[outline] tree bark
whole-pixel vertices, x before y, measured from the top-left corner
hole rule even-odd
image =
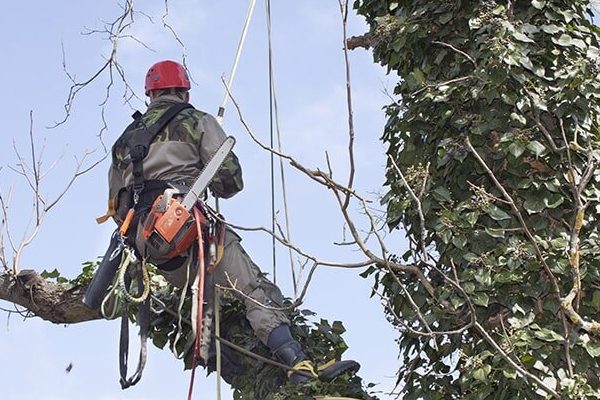
[[[46,281],[35,270],[23,270],[16,275],[9,273],[0,273],[0,300],[5,300],[24,307],[36,316],[48,321],[59,324],[68,324],[88,321],[102,318],[100,312],[87,307],[81,302],[86,288],[81,286],[70,288],[64,285]]]

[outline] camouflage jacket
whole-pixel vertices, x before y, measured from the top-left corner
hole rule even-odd
[[[225,133],[213,115],[191,108],[183,110],[174,118],[168,124],[155,138],[149,148],[147,156],[143,159],[143,171],[145,180],[161,180],[189,185],[193,183],[202,169],[205,163],[227,137]],[[109,208],[114,210],[116,197],[121,189],[130,186],[133,182],[132,165],[128,149],[124,146],[119,148],[117,141],[113,153],[113,158],[109,173]],[[210,185],[211,192],[217,197],[228,198],[242,190],[243,184],[241,167],[235,154],[231,153],[228,157]],[[178,97],[167,95],[153,100],[149,105],[147,111],[143,114],[142,119],[146,126],[151,126],[173,103],[182,101]]]

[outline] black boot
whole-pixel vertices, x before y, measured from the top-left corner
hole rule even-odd
[[[288,377],[290,382],[298,384],[304,383],[313,379],[320,377],[326,380],[331,380],[340,375],[347,372],[357,372],[361,366],[354,360],[338,361],[332,360],[316,368],[303,351],[299,342],[293,339],[288,325],[281,325],[273,330],[269,336],[267,345],[272,351],[274,355],[278,360],[293,368],[288,373]]]
[[[328,362],[324,364],[318,366],[317,371],[319,377],[325,380],[332,380],[337,377],[347,372],[356,373],[360,368],[360,364],[353,360],[346,360],[336,361],[332,359]]]

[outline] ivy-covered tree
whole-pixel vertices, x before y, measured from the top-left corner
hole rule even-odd
[[[384,197],[389,228],[405,228],[411,249],[396,258],[416,265],[427,279],[425,283],[411,274],[370,270],[386,296],[389,316],[403,331],[399,344],[403,362],[397,377],[406,399],[567,399],[600,398],[600,325],[596,322],[600,308],[600,173],[596,168],[600,159],[600,99],[598,27],[593,24],[592,2],[584,0],[543,0],[427,1],[357,0],[354,7],[367,18],[371,32],[354,40],[353,46],[372,46],[375,60],[400,77],[389,106],[383,140],[387,144],[389,193]]]

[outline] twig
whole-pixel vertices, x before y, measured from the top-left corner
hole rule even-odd
[[[465,52],[447,43],[439,41],[434,41],[431,43],[441,45],[449,48],[458,53],[462,55],[470,61],[476,69],[478,68],[475,59]]]
[[[421,235],[420,242],[422,254],[426,263],[428,260],[428,254],[425,241],[426,235],[426,228],[425,219],[423,211],[420,197],[424,194],[426,178],[418,198],[415,193],[408,183],[403,173],[397,164],[392,156],[388,156],[395,170],[400,177],[410,196],[412,198],[416,205],[420,223],[420,231]]]

